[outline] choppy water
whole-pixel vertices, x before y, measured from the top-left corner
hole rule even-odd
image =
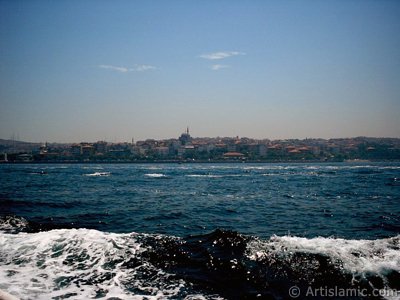
[[[400,288],[400,163],[382,163],[351,164],[180,164],[28,165],[0,165],[0,288],[23,299],[167,299],[291,299],[289,291],[292,286],[299,287],[300,299],[310,298],[309,288],[324,288],[316,298],[321,298],[333,288],[358,289],[357,299],[381,298],[400,299],[400,294],[393,293]]]

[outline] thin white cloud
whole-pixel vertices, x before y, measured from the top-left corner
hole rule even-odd
[[[215,71],[221,70],[222,69],[230,67],[228,65],[214,64],[216,65],[212,65],[210,68]]]
[[[104,69],[112,70],[115,71],[125,73],[130,71],[131,70],[125,67],[123,67],[108,65],[100,65],[97,67]]]
[[[245,55],[245,53],[236,51],[226,51],[224,52],[217,52],[206,54],[204,54],[200,55],[200,57],[205,59],[212,60],[217,60],[224,59],[229,57],[241,55]]]
[[[156,69],[156,67],[151,65],[135,65],[135,67],[134,68],[130,68],[118,66],[108,65],[100,65],[97,67],[104,69],[106,69],[114,71],[123,73],[132,72],[143,72]]]
[[[156,67],[151,65],[136,65],[134,69],[135,71],[142,72],[156,69]]]

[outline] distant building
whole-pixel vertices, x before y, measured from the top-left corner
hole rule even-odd
[[[72,155],[77,156],[81,155],[81,145],[79,144],[72,144],[70,148],[70,151]]]
[[[224,159],[240,159],[245,157],[246,156],[242,153],[238,152],[228,152],[224,154],[223,155]]]
[[[47,141],[46,143],[42,145],[39,149],[39,153],[41,154],[45,154],[49,152],[49,149]]]
[[[180,143],[181,141],[181,145],[186,145],[190,143],[191,143],[192,139],[189,133],[189,127],[187,127],[187,129],[185,133],[182,133],[180,137],[179,138]]]
[[[90,156],[94,155],[95,151],[95,147],[94,146],[89,144],[84,144],[86,145],[82,145],[81,150],[81,154],[84,156]]]
[[[267,152],[267,146],[264,144],[259,144],[258,147],[258,155],[264,157],[262,156],[266,156]]]
[[[98,153],[105,154],[107,150],[107,142],[103,141],[99,141],[97,142],[93,145],[95,149],[95,152]]]
[[[231,144],[228,144],[227,148],[229,152],[236,152],[237,148],[236,149],[236,144],[229,143]]]
[[[169,155],[169,147],[161,146],[156,148],[155,147],[156,154],[160,156],[165,157]]]
[[[177,155],[180,148],[181,148],[181,144],[179,140],[171,140],[169,143],[169,154],[173,156]]]

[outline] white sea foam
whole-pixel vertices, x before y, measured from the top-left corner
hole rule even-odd
[[[57,297],[63,298],[69,295],[68,299],[93,299],[98,293],[105,292],[107,298],[114,297],[121,299],[144,299],[155,299],[166,298],[176,295],[185,285],[185,281],[169,279],[170,275],[148,263],[139,263],[128,268],[125,264],[147,250],[137,240],[138,234],[123,234],[105,233],[94,230],[80,229],[63,229],[37,233],[26,233],[12,234],[0,233],[0,289],[5,291],[21,299],[51,299]],[[147,277],[142,274],[155,274],[146,278]]]
[[[161,167],[153,166],[149,166],[151,167],[147,167],[143,169],[152,170],[160,170],[164,168]]]
[[[282,174],[278,173],[264,173],[260,175],[264,176],[282,176]]]
[[[224,177],[220,175],[204,174],[189,174],[191,175],[186,175],[187,177],[200,178],[219,178]]]
[[[0,227],[0,231],[7,232],[16,232],[19,230],[26,228],[28,224],[28,221],[24,218],[19,217],[7,216],[9,217],[1,218]]]
[[[337,164],[331,165],[327,164],[303,165],[280,165],[270,164],[272,165],[252,166],[238,167],[239,169],[241,168],[245,170],[294,170],[298,169],[315,170],[322,170],[320,171],[329,170],[343,170],[362,169],[385,170],[389,169],[396,170],[400,169],[400,166],[395,165],[391,166],[386,166],[366,164],[344,165]]]
[[[386,275],[392,271],[400,272],[400,235],[392,238],[372,240],[350,240],[335,238],[327,238],[319,237],[310,239],[292,236],[274,236],[266,241],[254,240],[249,242],[247,251],[249,259],[258,260],[272,256],[281,257],[282,259],[295,253],[318,254],[326,255],[336,264],[342,266],[344,271],[353,275],[353,278],[365,278],[369,275],[375,275],[381,277],[384,283],[387,284]]]
[[[186,175],[186,177],[201,178],[219,178],[236,177],[245,177],[250,175],[236,174],[226,174],[222,175],[212,174],[188,174],[190,175]]]
[[[165,174],[157,173],[149,173],[144,175],[147,177],[157,178],[166,177],[166,176]]]
[[[109,172],[94,172],[96,173],[85,174],[85,176],[109,176],[112,174]]]
[[[117,297],[121,299],[164,299],[172,297],[179,297],[179,293],[187,290],[191,286],[181,279],[177,279],[149,262],[141,258],[148,249],[140,241],[150,236],[141,234],[116,234],[84,229],[64,229],[45,232],[12,234],[0,233],[0,289],[5,291],[21,299],[50,299],[54,298],[83,299],[91,299],[102,296],[106,298]],[[318,237],[310,239],[291,236],[274,236],[267,240],[251,239],[247,245],[247,255],[249,259],[258,260],[269,258],[285,259],[296,253],[319,254],[329,257],[333,263],[358,279],[372,275],[380,276],[385,284],[386,275],[393,271],[400,272],[400,235],[392,238],[373,240],[350,240]],[[205,295],[187,295],[186,299],[211,299]],[[154,236],[161,241],[164,236]]]

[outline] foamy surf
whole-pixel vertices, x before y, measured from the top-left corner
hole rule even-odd
[[[165,174],[157,173],[149,173],[144,175],[147,177],[154,178],[162,178],[167,176]]]
[[[247,256],[252,260],[260,263],[265,267],[271,267],[277,264],[281,265],[283,269],[290,265],[291,271],[311,282],[317,279],[311,274],[317,274],[327,276],[332,276],[331,283],[332,288],[337,277],[350,278],[350,281],[346,283],[346,289],[357,288],[370,296],[378,296],[388,299],[400,299],[400,293],[399,287],[400,280],[400,235],[391,238],[372,240],[349,240],[337,238],[330,238],[318,237],[309,239],[301,237],[289,236],[274,236],[266,241],[254,239],[247,244]],[[324,264],[335,270],[324,274],[325,270],[320,269]],[[303,293],[307,288],[302,281],[299,286],[303,285]],[[338,286],[343,283],[338,280]]]
[[[83,175],[87,176],[109,176],[112,174],[109,172],[95,172],[94,173],[86,174]]]
[[[320,237],[308,239],[307,238],[290,236],[273,236],[267,241],[262,241],[257,239],[253,240],[248,243],[248,257],[253,260],[271,259],[271,257],[283,259],[290,259],[295,253],[314,254],[322,254],[330,258],[331,261],[341,266],[344,271],[352,274],[355,280],[369,276],[373,274],[381,277],[384,283],[387,283],[385,276],[392,271],[400,272],[400,235],[391,238],[372,240],[349,240],[337,238],[328,238]]]
[[[186,175],[187,177],[198,178],[220,178],[224,177],[220,175],[206,174],[189,174],[191,175]]]
[[[102,299],[234,299],[263,297],[280,299],[287,298],[287,292],[293,284],[305,290],[306,286],[319,287],[362,288],[370,292],[374,289],[381,290],[398,289],[400,274],[400,236],[385,239],[369,240],[351,240],[319,237],[310,239],[292,236],[274,236],[266,240],[241,235],[235,232],[217,230],[209,234],[184,238],[162,235],[132,233],[128,234],[118,234],[85,229],[59,229],[45,232],[12,234],[0,232],[0,289],[20,299]],[[384,297],[388,299],[397,299],[392,297]]]
[[[0,288],[10,294],[21,299],[91,299],[96,298],[135,299],[159,299],[178,295],[180,290],[186,283],[181,280],[173,280],[169,274],[147,262],[141,262],[140,256],[146,250],[138,240],[138,234],[116,234],[84,229],[62,229],[36,233],[0,234]]]
[[[0,300],[19,300],[18,298],[4,291],[0,290]]]

